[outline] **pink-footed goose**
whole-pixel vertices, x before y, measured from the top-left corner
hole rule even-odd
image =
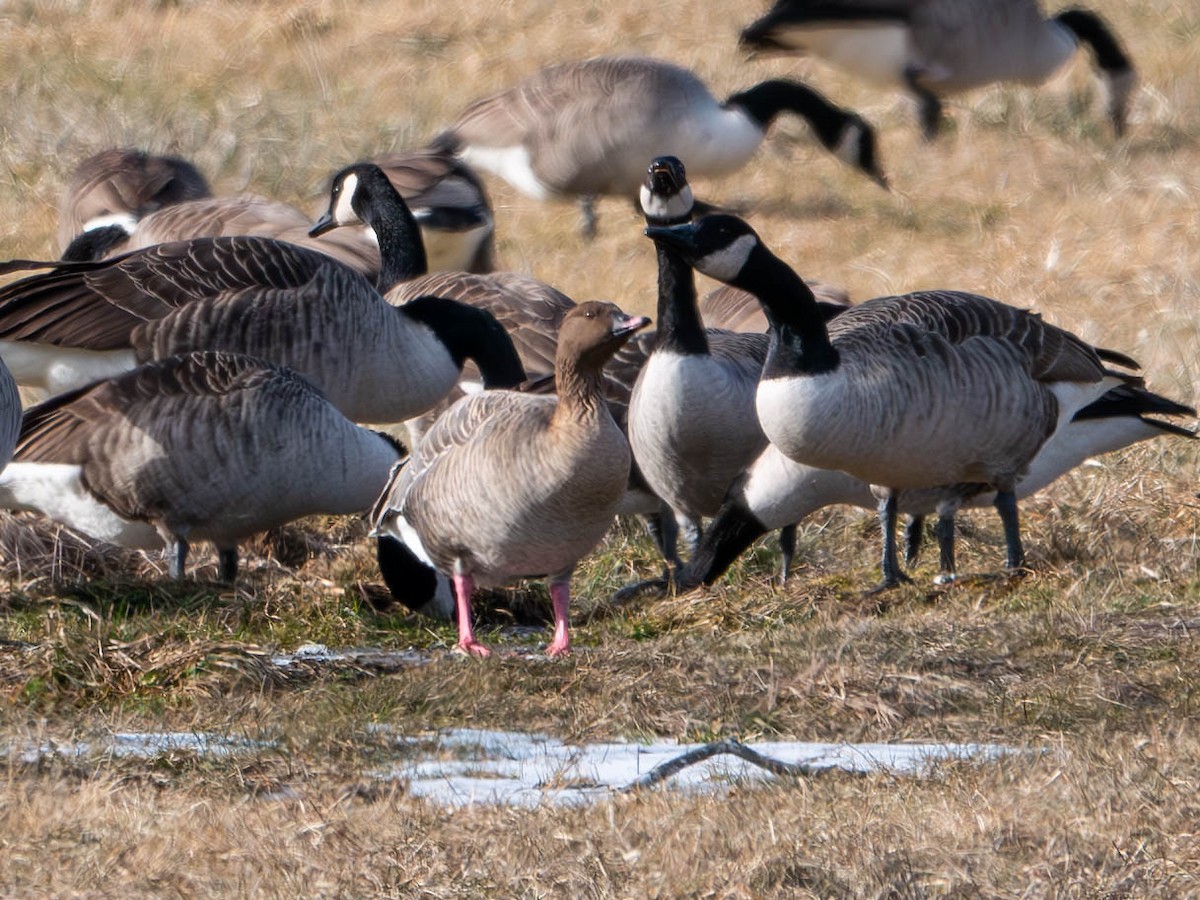
[[[507,90],[473,103],[431,144],[458,153],[472,165],[502,177],[521,192],[538,200],[556,196],[581,198],[586,236],[595,233],[594,198],[598,195],[637,196],[648,159],[670,154],[686,160],[695,176],[722,176],[741,169],[759,148],[772,121],[783,111],[805,117],[823,146],[883,185],[885,181],[877,164],[873,129],[858,115],[834,106],[814,90],[796,82],[769,80],[718,102],[694,73],[671,63],[646,57],[602,57],[544,67]]]
[[[753,51],[809,53],[870,81],[907,88],[918,100],[925,138],[935,138],[941,123],[941,96],[1003,81],[1039,84],[1046,81],[1067,62],[1081,43],[1090,47],[1108,92],[1110,120],[1118,136],[1124,132],[1128,102],[1136,80],[1132,65],[1105,22],[1091,10],[1071,7],[1047,19],[1038,0],[777,0],[768,12],[741,31],[740,45]]]
[[[680,251],[701,271],[725,283],[751,291],[761,300],[771,325],[771,347],[756,399],[760,422],[770,441],[787,457],[804,465],[842,470],[872,485],[878,498],[883,537],[883,588],[906,579],[897,563],[894,531],[899,497],[906,490],[985,484],[997,493],[994,503],[1006,530],[1006,569],[1018,569],[1023,561],[1014,488],[1048,438],[1079,412],[1114,388],[1141,380],[1106,368],[1105,361],[1135,369],[1136,363],[1120,353],[1098,350],[1031,313],[976,295],[952,291],[930,291],[866,301],[826,323],[800,277],[766,248],[750,226],[733,216],[708,216],[693,224],[647,229],[647,235]]]
[[[170,548],[169,567],[172,577],[182,576],[190,541],[211,541],[219,550],[221,579],[232,580],[237,570],[237,543],[257,533],[309,514],[349,514],[369,510],[402,452],[392,439],[353,424],[333,406],[309,380],[291,370],[241,355],[207,351],[168,358],[58,396],[26,412],[14,460],[0,474],[0,508],[36,511],[97,539],[136,549]]]
[[[9,268],[56,266],[53,270],[0,287],[0,353],[19,382],[57,392],[132,368],[138,362],[206,348],[246,353],[297,369],[315,380],[337,408],[358,422],[400,422],[429,408],[454,387],[465,359],[474,358],[491,384],[518,384],[525,376],[507,333],[488,312],[451,300],[426,296],[397,308],[387,303],[367,278],[327,256],[287,242],[248,236],[205,238],[156,245],[109,260],[86,263],[12,263]],[[380,190],[390,191],[399,214],[388,226],[398,236],[380,235],[421,248],[415,221],[386,177],[380,176]],[[424,270],[423,251],[419,258],[397,259],[385,253],[380,278],[394,281],[407,276],[407,267]]]
[[[406,463],[396,469],[372,516],[376,531],[396,538],[398,551],[389,561],[407,569],[389,579],[389,584],[407,582],[424,593],[441,572],[453,578],[458,624],[458,650],[485,657],[490,651],[475,638],[470,615],[471,594],[476,587],[496,586],[516,578],[549,576],[555,628],[547,653],[553,657],[569,652],[569,578],[578,560],[600,541],[615,515],[629,477],[630,453],[626,439],[608,411],[603,394],[602,366],[649,319],[624,315],[614,304],[591,301],[572,309],[562,324],[556,357],[557,398],[493,390],[463,398],[435,422]]]

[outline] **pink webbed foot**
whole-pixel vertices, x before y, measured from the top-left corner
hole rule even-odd
[[[473,639],[460,639],[455,648],[455,652],[480,658],[485,658],[491,655],[491,650],[485,645],[477,641]]]
[[[553,658],[565,656],[570,654],[569,618],[569,582],[565,579],[561,581],[552,581],[549,587],[552,603],[554,622],[554,636],[546,651],[547,656]]]
[[[470,610],[470,599],[473,592],[473,581],[469,575],[454,573],[453,580],[455,590],[459,636],[456,646],[456,652],[480,658],[485,658],[490,655],[490,649],[476,640],[473,633]]]

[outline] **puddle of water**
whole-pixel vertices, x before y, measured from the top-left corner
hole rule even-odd
[[[406,780],[410,793],[450,807],[481,803],[529,807],[543,803],[582,804],[624,789],[656,767],[704,745],[662,741],[649,744],[611,743],[571,745],[547,736],[458,728],[428,738],[397,737],[397,743],[425,751],[411,761],[376,774],[377,778]],[[760,742],[749,746],[759,754],[789,764],[803,763],[814,769],[835,769],[861,773],[882,771],[921,776],[937,761],[967,759],[987,762],[1017,751],[1008,747],[986,744],[838,744],[799,742]],[[671,776],[669,783],[678,788],[709,792],[723,791],[737,783],[772,781],[776,776],[739,757],[721,754],[688,766]]]

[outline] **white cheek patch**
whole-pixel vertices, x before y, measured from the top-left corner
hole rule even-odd
[[[642,211],[646,217],[655,220],[678,220],[690,215],[694,205],[694,197],[690,185],[686,185],[682,191],[669,197],[664,197],[653,193],[646,186],[642,185],[639,198]]]
[[[356,174],[350,173],[344,177],[332,214],[333,221],[339,225],[349,225],[361,223],[362,219],[353,208],[352,201],[357,190],[358,178]]]
[[[727,283],[735,279],[744,267],[757,242],[753,235],[746,234],[739,237],[726,247],[712,252],[697,260],[696,267],[702,273],[720,281]]]

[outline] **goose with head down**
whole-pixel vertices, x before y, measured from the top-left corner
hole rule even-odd
[[[1140,380],[1106,368],[1105,361],[1135,368],[1128,356],[1097,349],[1034,314],[985,297],[957,291],[928,291],[867,301],[826,322],[800,277],[768,250],[750,226],[733,216],[708,216],[693,224],[647,229],[649,236],[678,250],[701,272],[755,294],[762,302],[771,326],[771,346],[756,397],[759,419],[769,440],[787,457],[804,465],[841,470],[872,485],[878,497],[883,537],[883,588],[904,579],[897,562],[894,531],[899,497],[903,491],[967,484],[984,484],[997,493],[994,503],[1006,530],[1006,569],[1019,569],[1023,561],[1014,489],[1035,455],[1057,428],[1114,388]]]
[[[1046,18],[1038,0],[778,0],[767,13],[741,31],[741,45],[752,50],[809,53],[868,80],[905,87],[917,97],[924,134],[930,140],[938,134],[942,115],[941,96],[1003,81],[1042,84],[1062,67],[1082,43],[1090,47],[1109,95],[1109,117],[1118,136],[1123,133],[1135,75],[1129,59],[1103,19],[1089,9],[1071,8]]]
[[[770,80],[736,93],[719,103],[693,72],[665,61],[644,57],[602,57],[544,67],[507,90],[472,103],[432,144],[460,155],[475,167],[494,173],[531,198],[578,197],[583,205],[585,236],[595,233],[594,198],[604,194],[636,199],[647,160],[669,154],[686,160],[694,176],[723,176],[745,165],[763,142],[769,126],[782,111],[806,118],[823,146],[881,184],[886,184],[877,162],[874,131],[858,114],[836,107],[817,92],[795,81]]]
[[[465,397],[440,417],[417,446],[410,461],[396,469],[373,514],[375,531],[396,538],[389,556],[380,562],[400,570],[384,574],[390,584],[409,585],[427,596],[430,585],[449,575],[453,582],[458,625],[458,650],[485,657],[490,651],[475,638],[469,607],[474,588],[500,585],[515,578],[549,576],[555,627],[547,652],[551,657],[569,652],[569,578],[578,560],[599,542],[611,523],[629,479],[630,452],[625,438],[611,416],[603,397],[602,370],[606,361],[649,319],[624,315],[614,304],[591,301],[574,308],[563,321],[556,358],[557,396],[538,396],[508,391],[490,391]]]

